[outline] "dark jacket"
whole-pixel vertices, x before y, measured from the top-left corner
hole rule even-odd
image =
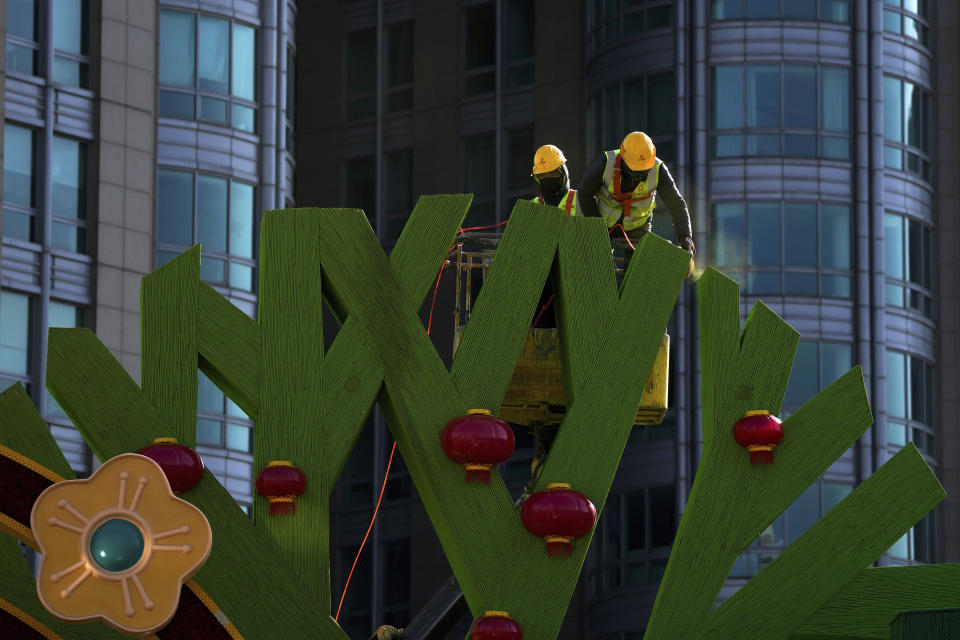
[[[661,163],[659,171],[656,194],[669,211],[678,241],[685,237],[692,237],[692,231],[688,208],[674,181],[665,163]],[[586,216],[599,217],[600,215],[593,197],[602,189],[606,188],[603,182],[603,176],[606,166],[606,154],[602,153],[589,167],[578,187],[578,206],[581,213]],[[633,191],[640,180],[630,180],[626,174],[622,175],[621,190],[625,192]],[[643,226],[649,231],[652,227],[652,215]],[[646,179],[646,173],[642,173],[638,176],[641,180]]]

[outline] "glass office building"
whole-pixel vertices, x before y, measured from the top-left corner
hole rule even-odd
[[[139,377],[139,278],[198,241],[203,245],[202,277],[253,318],[257,302],[257,234],[263,210],[287,206],[351,206],[363,208],[385,248],[392,248],[419,193],[475,193],[467,222],[476,227],[505,221],[514,200],[532,195],[529,166],[536,147],[550,142],[564,149],[575,185],[589,164],[633,129],[650,133],[690,207],[700,263],[714,265],[741,284],[743,315],[760,298],[802,334],[783,412],[793,411],[855,363],[862,365],[876,424],[737,559],[721,598],[726,598],[906,443],[915,442],[951,495],[960,487],[957,425],[960,289],[958,205],[958,9],[951,0],[366,0],[320,3],[285,0],[6,0],[3,93],[2,247],[0,253],[0,383],[23,382],[77,473],[89,473],[95,462],[76,431],[45,389],[46,327],[83,326],[94,330],[136,381]],[[695,289],[685,286],[672,319],[671,408],[662,427],[633,432],[560,637],[619,640],[641,637],[700,456],[701,438]],[[365,637],[379,624],[405,625],[450,573],[400,455],[395,457],[377,523],[357,566],[340,619],[353,637]],[[377,499],[392,440],[376,412],[347,464],[332,500],[331,582],[336,603]],[[197,445],[208,466],[244,507],[252,503],[252,421],[202,375],[198,396]],[[893,564],[960,560],[960,500],[950,497],[878,561]],[[515,493],[526,480],[533,441],[519,431],[517,451],[501,471]],[[434,321],[433,340],[448,358],[453,328]],[[441,291],[435,316],[443,317],[452,297]],[[656,230],[675,240],[662,208]]]

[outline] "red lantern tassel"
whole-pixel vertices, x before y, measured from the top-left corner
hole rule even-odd
[[[570,538],[558,536],[549,536],[545,538],[547,547],[548,557],[556,555],[561,555],[572,556],[572,546]]]
[[[490,475],[490,466],[475,464],[464,465],[466,470],[465,482],[482,482],[489,485]]]
[[[285,515],[291,515],[295,514],[295,502],[289,498],[270,499],[270,516]]]
[[[772,447],[750,447],[750,458],[751,464],[774,464],[773,450]]]

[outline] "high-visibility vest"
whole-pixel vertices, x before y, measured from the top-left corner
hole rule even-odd
[[[570,215],[576,215],[576,190],[570,188],[556,207],[566,210],[565,211]],[[546,204],[541,196],[537,196],[531,200],[542,204]]]
[[[611,228],[616,225],[622,214],[624,217],[623,226],[625,230],[632,230],[646,223],[653,211],[660,167],[663,163],[659,158],[655,158],[654,166],[648,171],[646,180],[639,183],[632,193],[624,193],[620,192],[621,164],[620,150],[606,151],[606,164],[603,176],[603,187],[597,194],[596,204],[600,213]]]

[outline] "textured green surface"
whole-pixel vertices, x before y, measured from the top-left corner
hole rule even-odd
[[[328,611],[317,607],[306,586],[291,572],[274,543],[252,526],[233,499],[208,471],[201,484],[181,496],[203,510],[213,529],[213,546],[207,563],[194,578],[249,640],[278,637],[343,637],[343,633],[330,617]],[[47,369],[49,389],[101,460],[134,450],[168,427],[120,365],[88,329],[51,329]]]
[[[701,330],[701,359],[705,383],[702,388],[705,416],[714,416],[711,424],[703,426],[714,433],[701,459],[645,637],[666,640],[691,636],[703,626],[736,557],[873,422],[859,368],[854,368],[784,421],[784,442],[776,448],[774,465],[750,465],[748,451],[738,445],[732,436],[733,424],[749,409],[765,409],[779,413],[798,338],[796,332],[760,302],[752,308],[741,334],[732,337],[726,333],[739,326],[739,291],[735,283],[709,268],[698,284],[698,308]]]
[[[546,558],[544,543],[525,532],[497,473],[492,474],[490,485],[464,483],[462,468],[446,459],[438,442],[445,422],[473,406],[498,406],[526,333],[562,230],[569,226],[606,238],[604,228],[583,219],[571,218],[523,201],[516,206],[467,329],[451,375],[444,368],[415,313],[395,303],[398,285],[391,275],[382,252],[361,218],[344,211],[323,220],[320,233],[326,289],[351,316],[359,316],[384,367],[386,391],[381,398],[393,433],[473,612],[503,608],[524,627],[526,638],[555,638],[585,556],[588,539],[580,540],[572,558]],[[612,400],[622,424],[613,424],[604,419],[610,407],[605,405],[599,421],[585,402],[577,417],[575,404],[568,416],[544,474],[554,480],[565,479],[601,505],[616,467],[616,454],[623,448],[644,384],[625,379],[611,387],[603,399],[590,398],[598,406],[629,387],[625,397]],[[594,356],[601,362],[618,362],[646,350],[642,357],[632,358],[648,374],[688,262],[683,253],[653,238],[636,261],[639,269],[658,269],[663,278],[637,280],[612,313],[611,322],[634,322],[636,339],[602,349]],[[617,444],[591,453],[573,444],[578,435],[603,442],[608,437]],[[593,263],[613,273],[609,246],[593,243],[599,251]],[[610,386],[608,379],[594,381],[598,388]],[[514,245],[524,243],[523,260]]]
[[[271,517],[267,500],[254,500],[253,522],[272,537],[287,562],[310,589],[309,595],[321,610],[330,611],[329,560],[329,514],[328,491],[315,480],[324,478],[327,443],[322,431],[322,390],[323,337],[321,275],[319,248],[316,241],[319,219],[317,209],[267,211],[261,222],[260,252],[259,322],[262,333],[262,357],[259,412],[254,431],[254,474],[265,468],[272,459],[290,461],[307,476],[307,490],[297,501],[296,517]]]
[[[745,638],[785,639],[823,604],[857,576],[861,569],[874,561],[939,502],[946,496],[936,478],[914,446],[910,443],[862,483],[848,496],[712,614],[699,639]]]
[[[36,410],[21,384],[17,383],[0,395],[0,444],[16,451],[68,479],[76,478],[55,442],[47,425]],[[17,541],[11,537],[0,535],[0,596],[30,615],[63,637],[75,640],[100,639],[110,640],[127,637],[98,622],[78,624],[62,622],[49,614],[37,598],[36,583]]]
[[[799,637],[845,636],[885,640],[890,637],[890,624],[899,612],[921,608],[952,607],[960,602],[960,563],[893,567],[866,568],[803,623],[792,638]]]
[[[952,609],[913,611],[905,611],[898,616],[891,625],[891,640],[954,640],[960,636],[960,609],[954,608]]]
[[[170,432],[158,433],[157,437],[173,436],[185,446],[194,447],[196,440],[197,373],[197,325],[198,293],[196,284],[199,280],[200,266],[200,246],[195,246],[143,278],[140,291],[141,321],[141,381],[143,393],[169,428]]]

